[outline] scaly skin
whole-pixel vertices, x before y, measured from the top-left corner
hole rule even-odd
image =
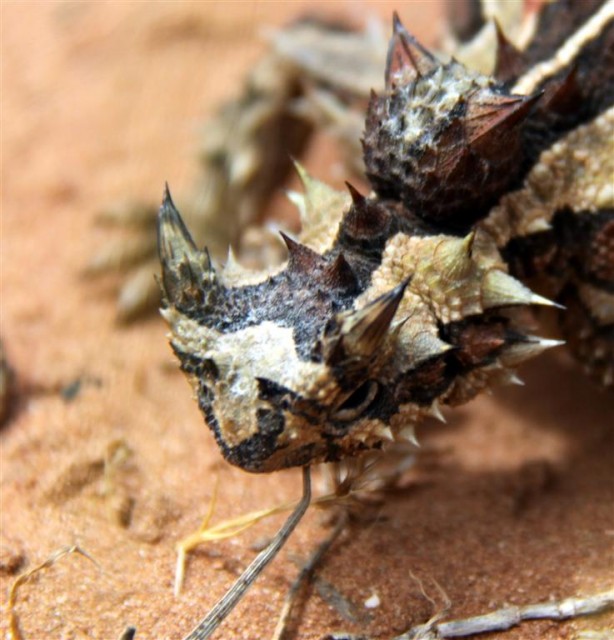
[[[215,271],[206,251],[198,251],[167,191],[159,216],[159,249],[162,266],[163,313],[172,329],[171,344],[193,384],[201,409],[227,460],[249,471],[262,472],[354,456],[396,440],[413,440],[413,425],[424,415],[437,413],[439,403],[459,405],[494,384],[513,380],[515,367],[558,342],[525,335],[518,311],[533,305],[557,306],[515,278],[522,271],[517,262],[533,267],[543,278],[576,251],[572,242],[559,242],[570,225],[597,249],[585,267],[557,271],[556,294],[572,300],[571,327],[584,319],[580,353],[605,384],[612,382],[613,192],[608,187],[612,166],[607,141],[612,139],[614,2],[600,8],[571,36],[564,28],[549,50],[515,52],[500,35],[499,79],[468,70],[459,62],[442,63],[414,39],[396,18],[386,71],[386,90],[371,99],[364,138],[365,164],[375,193],[365,197],[350,186],[349,195],[332,190],[302,172],[306,194],[294,197],[304,221],[301,243],[284,236],[289,251],[286,264],[258,273],[247,272],[234,263]],[[548,17],[538,20],[535,38],[540,38],[540,25],[557,23],[550,8]],[[523,204],[532,197],[543,199],[537,211]],[[511,242],[521,243],[510,258]]]

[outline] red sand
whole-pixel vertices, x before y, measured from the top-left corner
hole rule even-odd
[[[258,526],[237,538],[212,545],[192,556],[182,596],[172,595],[176,541],[194,530],[205,513],[217,474],[222,481],[216,519],[227,518],[299,496],[300,480],[296,470],[257,478],[224,464],[167,347],[163,323],[156,317],[124,329],[115,326],[112,287],[118,280],[86,281],[78,275],[90,255],[118,234],[93,226],[95,212],[113,200],[129,197],[157,198],[166,179],[176,191],[185,190],[196,172],[197,125],[221,100],[235,94],[242,75],[263,48],[257,32],[262,25],[278,25],[307,7],[307,3],[164,3],[8,2],[2,3],[2,337],[20,380],[22,394],[12,421],[2,431],[2,523],[0,569],[3,591],[1,633],[8,638],[7,591],[17,572],[35,566],[61,546],[78,544],[98,561],[99,568],[77,555],[65,558],[20,588],[16,609],[24,638],[116,638],[128,623],[137,627],[137,639],[180,638],[208,609],[255,554],[250,546],[275,532],[279,519]],[[427,593],[441,603],[435,580],[452,602],[447,618],[485,613],[506,603],[522,604],[597,592],[612,586],[614,563],[614,457],[611,396],[596,389],[562,353],[544,357],[522,371],[527,387],[501,390],[449,415],[449,425],[427,424],[419,431],[426,452],[407,487],[390,494],[371,520],[353,525],[326,558],[318,574],[357,606],[364,625],[348,623],[311,589],[300,613],[294,637],[309,640],[342,628],[384,639],[426,620],[435,612],[412,575],[422,580]],[[310,512],[282,553],[217,634],[216,638],[269,638],[286,592],[297,571],[292,556],[305,557],[327,533],[319,512]],[[538,621],[492,638],[571,638],[577,630],[613,627],[613,615],[560,624]],[[441,17],[438,3],[396,5],[413,31],[432,40]],[[75,400],[66,403],[53,389],[80,378],[86,380]],[[117,449],[130,454],[104,474],[104,459]],[[387,17],[393,3],[371,3],[371,10]],[[325,178],[327,168],[309,157],[309,169]],[[369,611],[362,603],[376,593],[382,605]],[[345,3],[339,9],[358,13],[363,4]]]

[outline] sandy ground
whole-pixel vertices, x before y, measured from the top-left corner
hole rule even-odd
[[[1,335],[19,379],[20,397],[2,434],[1,633],[8,638],[7,590],[18,573],[35,566],[61,547],[78,543],[99,565],[73,554],[21,586],[15,608],[23,638],[116,638],[128,624],[137,626],[137,638],[181,638],[218,598],[254,554],[254,548],[277,530],[279,518],[261,524],[243,535],[199,550],[190,561],[182,595],[173,597],[174,544],[196,528],[210,501],[216,476],[221,482],[215,518],[220,520],[298,497],[301,478],[296,470],[255,478],[223,463],[168,349],[163,323],[155,317],[126,328],[115,325],[112,293],[119,278],[85,281],[79,274],[92,253],[118,234],[94,225],[95,213],[108,203],[127,196],[156,200],[166,179],[180,192],[194,179],[197,123],[238,89],[242,74],[263,49],[258,34],[262,25],[278,25],[305,8],[307,3],[245,2],[2,2],[2,162]],[[309,640],[341,628],[385,639],[427,619],[444,606],[436,582],[451,601],[448,618],[479,614],[507,603],[520,604],[597,592],[611,587],[614,570],[614,458],[611,397],[593,386],[561,352],[541,358],[522,372],[527,387],[500,390],[450,414],[447,426],[426,424],[420,431],[425,453],[403,485],[351,527],[329,553],[319,571],[320,578],[354,606],[344,615],[311,588],[302,602],[291,637]],[[310,512],[282,553],[217,634],[216,638],[268,638],[296,569],[295,557],[304,559],[328,531],[319,512]],[[579,630],[614,627],[613,615],[559,624],[537,621],[493,638],[572,638]],[[438,3],[395,5],[415,32],[433,39],[441,16]],[[358,17],[366,7],[387,17],[393,4],[347,2],[339,8]],[[309,168],[324,178],[328,169],[312,161]],[[380,605],[369,610],[363,603],[376,594]]]

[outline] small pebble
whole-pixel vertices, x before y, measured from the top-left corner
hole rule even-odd
[[[373,592],[373,593],[369,598],[364,601],[364,604],[365,608],[369,609],[373,609],[379,607],[381,603],[380,599],[377,593]]]

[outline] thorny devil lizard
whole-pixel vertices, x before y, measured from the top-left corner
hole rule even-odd
[[[522,324],[527,306],[555,306],[563,336],[588,371],[607,387],[614,382],[614,2],[587,1],[544,4],[521,51],[498,30],[498,48],[493,75],[473,71],[454,59],[444,62],[428,50],[395,18],[385,69],[385,88],[369,99],[362,141],[364,166],[373,192],[363,195],[349,184],[347,192],[336,192],[299,169],[306,192],[294,196],[303,223],[299,240],[283,234],[289,257],[281,266],[250,272],[231,259],[216,270],[206,250],[198,250],[167,191],[159,215],[159,252],[162,268],[163,315],[172,329],[171,345],[194,387],[200,407],[226,460],[246,470],[261,472],[342,460],[404,440],[415,441],[414,426],[424,416],[438,413],[440,404],[459,405],[499,383],[514,380],[516,366],[560,342],[528,335]]]
[[[198,251],[167,192],[159,217],[159,249],[162,266],[163,314],[172,328],[172,346],[195,387],[201,409],[226,459],[248,471],[265,472],[356,455],[397,438],[413,438],[413,424],[441,404],[457,405],[513,375],[516,365],[552,346],[554,342],[524,334],[519,311],[530,305],[559,305],[563,335],[588,368],[605,386],[614,384],[614,155],[612,151],[614,120],[614,7],[610,1],[588,14],[587,2],[574,5],[548,5],[537,25],[533,41],[522,53],[503,43],[493,77],[472,71],[454,60],[443,64],[395,20],[385,73],[387,89],[369,101],[363,140],[365,167],[374,192],[365,196],[349,185],[347,193],[334,191],[302,172],[306,190],[297,201],[304,225],[299,242],[284,234],[289,256],[286,264],[259,272],[245,270],[232,260],[216,272],[206,251]],[[542,288],[556,303],[538,294],[521,281],[538,279]],[[557,9],[570,14],[562,25]]]
[[[440,404],[459,405],[498,383],[514,381],[516,366],[559,342],[528,335],[522,324],[527,306],[543,305],[557,308],[562,335],[591,374],[607,387],[614,384],[614,6],[613,2],[558,3],[546,5],[535,19],[531,36],[520,51],[497,29],[498,48],[493,76],[473,71],[454,59],[443,63],[417,41],[396,17],[386,62],[384,90],[370,95],[362,141],[364,166],[373,191],[364,195],[348,184],[348,192],[336,192],[299,169],[306,191],[294,197],[304,226],[299,240],[283,235],[288,251],[287,263],[260,271],[246,270],[230,257],[223,269],[215,269],[207,251],[198,250],[167,192],[159,214],[159,252],[162,265],[163,314],[172,329],[172,346],[194,386],[201,409],[227,461],[256,473],[342,460],[401,441],[415,442],[414,425],[424,416],[438,414]],[[304,498],[294,518],[241,583],[244,589],[272,557],[307,506]],[[209,615],[208,635],[231,608],[241,587]]]

